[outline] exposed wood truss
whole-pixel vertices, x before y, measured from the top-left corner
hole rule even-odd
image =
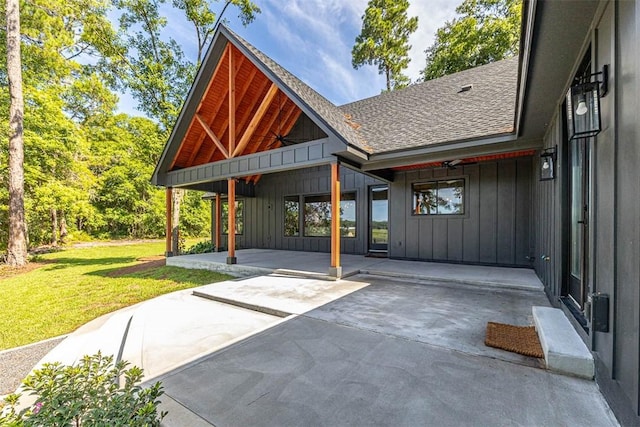
[[[299,119],[301,112],[300,108],[248,59],[235,47],[229,44],[222,54],[185,136],[171,166],[172,170],[195,166],[278,148]],[[242,178],[247,182],[255,183],[260,179],[259,175]]]

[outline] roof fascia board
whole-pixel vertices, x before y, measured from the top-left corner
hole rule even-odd
[[[367,171],[374,170],[413,165],[423,163],[437,162],[459,158],[465,158],[533,149],[540,149],[542,146],[542,140],[518,140],[514,135],[486,139],[482,141],[469,141],[456,144],[449,144],[404,151],[400,153],[392,153],[395,155],[383,155],[377,156],[369,162],[363,165],[363,170]]]
[[[527,79],[529,68],[529,62],[531,54],[531,49],[533,32],[535,21],[535,13],[538,0],[525,0],[523,3],[523,19],[521,32],[520,51],[518,85],[518,97],[516,106],[515,129],[518,136],[519,132],[524,102],[524,98],[527,91]]]
[[[293,90],[278,77],[271,72],[268,67],[249,50],[231,33],[224,26],[220,26],[221,31],[230,42],[237,48],[264,74],[280,88],[284,92],[286,96],[293,100],[296,105],[324,131],[328,135],[334,135],[346,146],[361,152],[365,156],[369,155],[359,147],[352,145],[342,137],[340,133],[336,131],[322,118],[316,114],[314,110],[307,105]]]

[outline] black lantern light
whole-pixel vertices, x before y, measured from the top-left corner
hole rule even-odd
[[[600,104],[600,98],[606,95],[608,88],[608,65],[605,65],[602,72],[600,72],[579,78],[578,83],[570,88],[567,97],[567,116],[569,139],[593,137],[601,131]],[[592,81],[593,77],[602,76],[602,82],[598,80]]]
[[[555,179],[555,166],[557,147],[556,146],[544,149],[540,156],[541,157],[540,168],[540,181],[551,180]]]

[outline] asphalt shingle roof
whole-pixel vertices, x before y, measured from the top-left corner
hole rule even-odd
[[[339,110],[350,115],[353,122],[361,125],[359,132],[374,153],[379,153],[435,144],[486,137],[513,132],[514,126],[517,86],[518,58],[511,58],[410,86],[404,89],[386,93],[341,106]],[[473,85],[471,90],[461,92],[462,86]]]

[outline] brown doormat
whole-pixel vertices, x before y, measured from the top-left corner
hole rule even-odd
[[[532,357],[543,358],[544,354],[536,331],[534,326],[518,326],[492,322],[487,322],[485,345]]]

